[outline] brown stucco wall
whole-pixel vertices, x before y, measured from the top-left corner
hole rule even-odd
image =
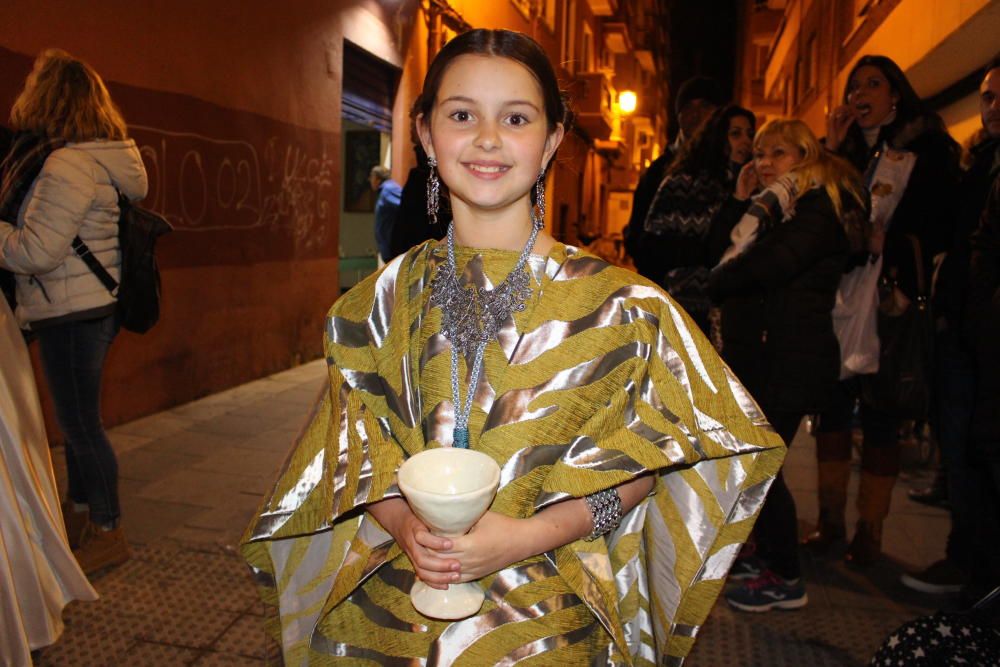
[[[103,413],[107,424],[115,424],[256,378],[321,355],[322,317],[338,295],[338,239],[340,188],[340,64],[344,35],[388,60],[398,60],[407,26],[405,6],[388,15],[379,3],[297,0],[293,5],[262,0],[205,3],[195,0],[106,0],[94,2],[7,0],[0,5],[0,113],[5,116],[37,52],[46,47],[61,47],[91,63],[105,78],[143,152],[151,180],[146,205],[164,214],[177,229],[161,243],[160,255],[165,303],[160,324],[144,337],[123,332],[112,349],[107,368]]]

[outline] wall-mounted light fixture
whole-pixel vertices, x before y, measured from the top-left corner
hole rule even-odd
[[[637,107],[637,97],[636,93],[630,90],[626,90],[619,93],[618,100],[618,106],[623,114],[629,114],[634,112]]]

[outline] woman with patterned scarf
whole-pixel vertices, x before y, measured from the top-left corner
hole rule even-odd
[[[709,263],[707,241],[711,220],[732,191],[736,176],[750,158],[756,122],[753,112],[735,105],[729,105],[716,111],[701,127],[669,167],[657,191],[644,224],[649,253],[659,261],[660,277],[657,282],[680,304],[707,335],[709,331],[711,301],[707,294]]]
[[[413,112],[416,130],[430,163],[428,217],[435,221],[441,197],[449,196],[453,217],[446,239],[414,247],[343,296],[329,312],[325,344],[330,386],[244,538],[243,549],[267,602],[276,609],[272,630],[281,640],[286,665],[323,664],[340,659],[371,665],[495,665],[541,657],[548,664],[679,665],[690,650],[782,461],[784,449],[752,399],[683,312],[654,284],[553,239],[544,230],[546,172],[565,131],[568,115],[551,65],[539,45],[523,34],[499,30],[472,30],[447,43],[432,62]],[[395,478],[402,461],[428,448],[466,447],[492,457],[501,469],[499,489],[489,511],[461,538],[432,535],[403,499]],[[466,619],[441,620],[421,615],[412,605],[408,593],[418,579],[434,589],[477,580],[487,595],[481,609]]]
[[[790,445],[803,416],[827,407],[837,385],[840,369],[840,351],[831,316],[837,288],[851,253],[863,247],[866,200],[858,174],[848,163],[824,151],[802,121],[777,119],[762,126],[754,141],[754,160],[741,171],[735,193],[712,222],[710,241],[720,262],[709,278],[709,293],[721,305],[724,358],[752,392],[782,439]],[[808,603],[797,554],[797,521],[794,501],[779,471],[756,526],[758,557],[738,561],[732,576],[747,580],[743,586],[727,594],[727,601],[741,610],[797,609]],[[754,197],[749,196],[758,186],[764,189]]]

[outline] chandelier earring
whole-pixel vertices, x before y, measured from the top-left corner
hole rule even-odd
[[[435,157],[429,155],[428,159],[429,171],[427,179],[426,195],[428,224],[433,225],[437,225],[438,221],[438,216],[440,192],[440,181],[436,169],[438,163]]]
[[[535,201],[535,205],[532,210],[531,215],[533,225],[536,229],[540,230],[544,228],[546,201],[545,200],[545,172],[543,169],[539,174],[534,187]]]

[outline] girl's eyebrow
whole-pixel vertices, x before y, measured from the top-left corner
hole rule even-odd
[[[464,96],[457,95],[455,96],[451,96],[441,101],[441,104],[452,102],[455,102],[469,104],[478,104],[477,100]],[[503,106],[520,106],[518,105],[528,106],[537,111],[539,110],[537,105],[530,101],[515,99],[503,103]]]

